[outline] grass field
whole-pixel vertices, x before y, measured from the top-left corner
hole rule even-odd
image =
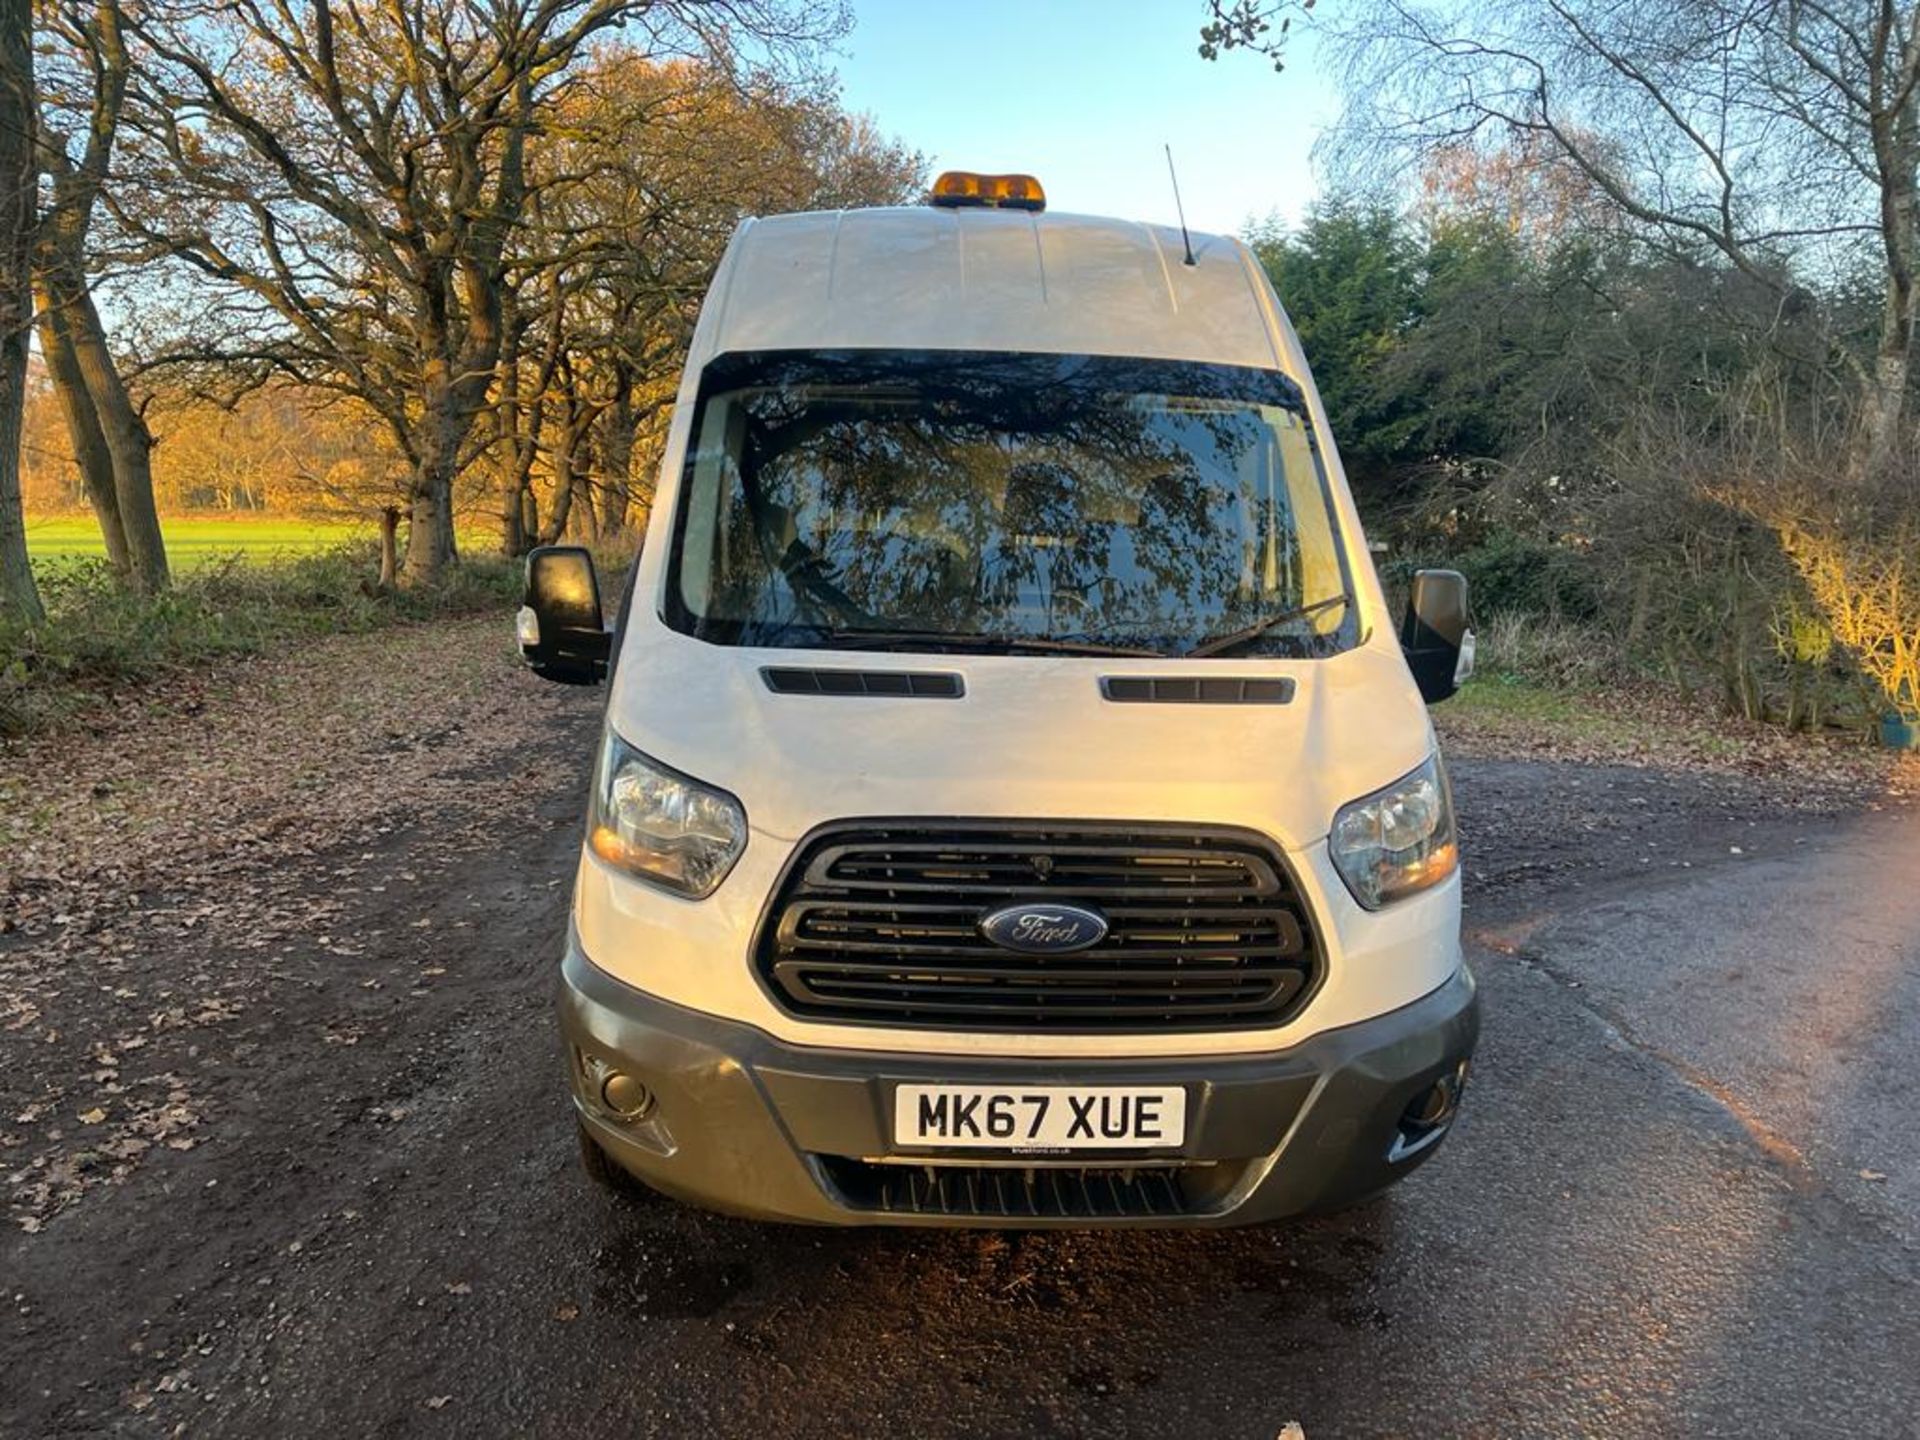
[[[370,521],[329,521],[283,517],[237,518],[184,516],[162,518],[161,525],[170,565],[176,572],[187,572],[239,556],[250,561],[265,561],[324,551],[350,541],[374,541],[378,526]],[[104,543],[91,515],[26,519],[28,550],[33,559],[43,561],[105,556]],[[462,555],[491,554],[498,544],[496,532],[484,526],[476,529],[462,525],[456,536]]]
[[[281,517],[252,519],[179,517],[162,519],[162,529],[171,566],[186,571],[238,555],[251,559],[268,559],[323,550],[353,539],[372,539],[377,529],[370,523],[314,521]],[[37,520],[29,517],[26,525],[29,553],[36,560],[105,556],[104,547],[98,527],[90,516],[65,516]]]

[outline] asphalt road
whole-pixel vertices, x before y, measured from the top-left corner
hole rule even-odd
[[[310,855],[259,880],[283,895],[337,892],[336,932],[365,940],[275,965],[269,996],[181,1052],[219,1115],[204,1145],[156,1153],[31,1232],[1,1238],[0,1434],[739,1436],[1273,1436],[1292,1420],[1309,1436],[1920,1436],[1920,1164],[1911,1135],[1920,1040],[1920,814],[1774,815],[1697,779],[1538,761],[1456,767],[1472,875],[1468,929],[1486,1006],[1483,1044],[1463,1119],[1443,1153],[1381,1206],[1289,1227],[1222,1233],[1009,1234],[815,1231],[758,1226],[604,1196],[578,1174],[548,1007],[593,716],[585,702],[566,710],[545,754],[523,756],[510,819],[450,846],[423,814],[368,848]],[[190,931],[115,970],[116,983],[223,964],[218,935]],[[423,877],[401,893],[342,882],[361,871]],[[18,1043],[0,1052],[23,1094],[34,1055]]]

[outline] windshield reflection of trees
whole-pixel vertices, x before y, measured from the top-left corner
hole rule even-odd
[[[1319,499],[1318,476],[1286,477],[1274,425],[1251,401],[1237,397],[1120,392],[1056,377],[1022,385],[978,365],[915,373],[911,382],[861,388],[803,384],[738,392],[715,401],[744,407],[745,423],[726,523],[728,585],[714,611],[745,621],[746,643],[787,631],[796,620],[823,628],[889,628],[1098,640],[1183,650],[1202,636],[1322,597],[1304,596],[1290,491]],[[1315,654],[1326,643],[1308,626],[1276,643]]]

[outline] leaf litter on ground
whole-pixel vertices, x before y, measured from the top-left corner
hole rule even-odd
[[[385,873],[381,847],[423,824],[451,841],[497,827],[501,784],[521,799],[577,780],[570,770],[545,774],[525,759],[553,730],[569,698],[524,676],[500,619],[486,616],[327,638],[271,658],[231,660],[126,693],[111,718],[87,731],[52,732],[0,744],[0,1117],[0,1173],[13,1223],[32,1232],[96,1186],[121,1182],[156,1153],[189,1151],[219,1131],[207,1069],[223,1056],[221,1037],[271,1014],[275,986],[324,987],[330,966],[387,961],[401,991],[421,973],[414,942],[396,940],[374,955],[368,934],[331,944],[356,890],[405,882],[429,887],[436,878],[412,848],[399,875]],[[363,1029],[344,1005],[315,1042],[352,1045]],[[325,887],[288,881],[326,857]]]

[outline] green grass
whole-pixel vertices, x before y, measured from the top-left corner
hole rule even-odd
[[[249,561],[280,560],[332,550],[344,544],[374,541],[378,528],[372,521],[315,520],[281,516],[245,517],[181,516],[162,519],[161,526],[171,569],[184,574],[240,556]],[[90,515],[27,518],[27,538],[30,557],[42,563],[104,557],[105,549],[97,524]],[[497,537],[492,531],[461,529],[457,538],[462,553],[482,556],[497,547]]]
[[[1573,685],[1503,671],[1481,672],[1434,713],[1443,731],[1481,735],[1490,738],[1524,736],[1543,741],[1558,741],[1579,747],[1630,748],[1638,741],[1673,729],[1674,717],[1663,712],[1659,716],[1623,714],[1597,686]]]
[[[1477,676],[1448,701],[1449,712],[1473,717],[1561,725],[1573,725],[1592,719],[1591,711],[1574,695],[1563,689],[1552,688],[1524,677],[1496,672]]]
[[[283,517],[259,518],[179,517],[162,519],[162,530],[171,566],[185,572],[238,554],[254,560],[317,553],[348,541],[371,538],[377,529],[369,523],[318,521]],[[28,554],[38,561],[104,556],[105,548],[97,525],[91,516],[65,516],[27,520]]]

